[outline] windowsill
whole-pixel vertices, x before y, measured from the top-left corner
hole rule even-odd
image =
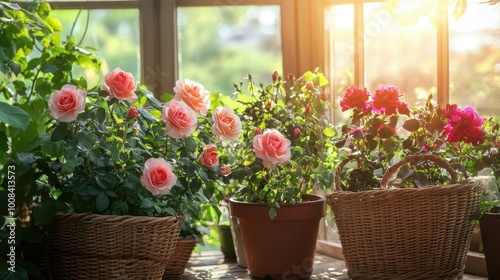
[[[193,253],[187,266],[185,272],[180,278],[182,280],[207,279],[238,279],[245,280],[253,279],[247,270],[237,265],[235,260],[224,260],[222,253],[219,251],[205,251],[201,253]],[[347,271],[343,260],[324,255],[332,253],[336,254],[340,251],[334,243],[325,242],[318,242],[317,251],[315,258],[313,274],[310,279],[320,279],[347,280],[351,279],[347,275]],[[487,277],[465,274],[463,280],[487,280]]]

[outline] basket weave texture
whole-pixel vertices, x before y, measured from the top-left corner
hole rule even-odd
[[[195,238],[180,238],[178,241],[173,254],[167,261],[163,277],[163,279],[175,279],[184,273],[186,265],[189,260],[194,249],[199,240]]]
[[[56,215],[56,220],[50,228],[49,241],[53,275],[55,279],[161,279],[167,259],[173,254],[182,222],[184,217],[164,217],[122,216],[68,213]]]
[[[408,157],[386,171],[380,189],[361,192],[340,191],[339,179],[337,179],[335,192],[327,196],[327,201],[334,213],[349,276],[353,279],[415,279],[462,279],[464,271],[467,252],[469,248],[473,227],[472,217],[478,205],[485,187],[483,182],[476,180],[467,180],[455,183],[456,173],[452,174],[452,184],[431,186],[421,188],[385,189],[388,180],[403,165],[423,160],[431,160],[444,167],[451,173],[456,172],[443,160],[426,155]]]

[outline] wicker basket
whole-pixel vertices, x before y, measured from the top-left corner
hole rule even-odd
[[[446,161],[432,155],[420,155],[407,157],[388,169],[382,180],[380,189],[361,192],[342,191],[340,184],[339,171],[336,175],[336,191],[327,196],[327,200],[334,213],[349,276],[353,279],[426,279],[462,279],[464,271],[466,256],[470,243],[473,226],[472,216],[479,204],[484,188],[483,182],[470,180],[456,182],[457,174]],[[451,184],[416,188],[386,189],[389,180],[404,164],[417,162],[423,160],[430,160],[445,168],[452,177]],[[347,162],[343,162],[339,168],[340,171]]]
[[[121,216],[90,214],[58,214],[55,221],[49,229],[49,241],[52,266],[52,273],[55,279],[161,279],[167,259],[173,254],[182,222],[184,217],[156,217],[134,216]]]
[[[195,238],[180,238],[177,243],[177,245],[173,254],[168,260],[164,272],[163,279],[176,279],[180,277],[184,273],[186,264],[189,260],[194,249],[199,240]]]

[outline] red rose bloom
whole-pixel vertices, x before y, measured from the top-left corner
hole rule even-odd
[[[389,85],[383,85],[376,89],[373,95],[373,99],[372,108],[374,112],[380,113],[384,114],[388,116],[395,114],[397,112],[403,114],[409,115],[409,111],[408,106],[406,103],[400,101],[399,98],[401,95],[398,87]]]
[[[370,110],[370,105],[368,101],[370,94],[366,88],[358,88],[354,86],[349,86],[344,93],[343,99],[339,102],[343,112],[355,108],[361,110],[366,113]]]

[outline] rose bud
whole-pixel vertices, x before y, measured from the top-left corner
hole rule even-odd
[[[301,131],[299,128],[295,128],[294,131],[294,135],[296,136],[300,135]]]
[[[138,109],[136,107],[132,107],[128,112],[128,116],[130,119],[137,118],[139,116]]]
[[[305,113],[308,114],[311,112],[311,105],[308,104],[305,109]]]
[[[254,132],[256,134],[262,134],[262,130],[258,127],[255,127]]]
[[[222,176],[227,176],[231,174],[231,168],[228,166],[223,166],[221,167],[220,168],[218,174]]]
[[[268,101],[266,105],[268,106],[266,107],[271,107],[272,103],[271,101]]]
[[[314,86],[313,82],[309,81],[305,84],[306,89],[311,90],[315,89],[314,88]]]
[[[289,75],[288,73],[288,79],[292,84],[295,80],[295,76],[294,75],[290,73]]]
[[[276,71],[274,71],[272,75],[272,78],[273,82],[279,79],[280,78],[280,74]]]
[[[325,101],[327,100],[327,96],[326,92],[322,92],[321,94],[321,98],[324,102]]]

